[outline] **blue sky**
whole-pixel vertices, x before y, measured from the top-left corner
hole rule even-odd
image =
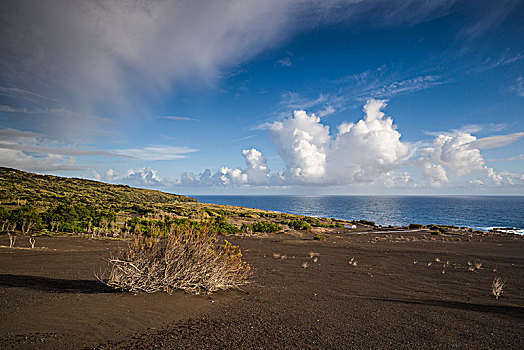
[[[74,2],[53,0],[45,3],[38,1],[3,1],[0,8],[0,97],[0,165],[34,172],[87,178],[190,194],[524,194],[524,1],[365,0],[361,1],[200,1]]]

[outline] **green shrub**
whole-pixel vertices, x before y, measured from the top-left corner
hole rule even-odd
[[[420,224],[410,223],[408,227],[410,229],[419,229],[424,227],[424,225]]]
[[[235,234],[241,232],[241,229],[240,229],[236,226],[228,223],[224,217],[222,216],[215,217],[215,218],[213,222],[212,221],[213,229],[216,233],[223,234]]]
[[[244,233],[249,234],[253,233],[253,229],[252,225],[244,223],[242,223],[240,230]]]
[[[318,240],[320,241],[325,240],[327,239],[323,236],[318,234],[314,236],[314,240]]]
[[[359,220],[359,223],[371,226],[376,226],[375,222],[367,220]]]
[[[280,231],[282,228],[281,226],[275,223],[267,222],[256,222],[251,225],[252,227],[252,231],[254,232],[258,232],[271,233]]]
[[[300,220],[298,219],[296,220],[295,220],[288,222],[288,226],[293,229],[298,230],[307,230],[311,229],[311,224],[304,220]]]

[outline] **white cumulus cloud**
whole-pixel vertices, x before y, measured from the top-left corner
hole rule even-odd
[[[454,134],[443,134],[439,135],[435,138],[431,147],[424,148],[419,151],[421,157],[416,160],[416,164],[422,168],[424,176],[435,186],[450,182],[449,177],[449,172],[458,177],[463,177],[475,173],[482,175],[483,179],[470,180],[471,184],[489,183],[496,185],[508,184],[513,185],[518,176],[514,174],[502,174],[485,165],[485,160],[480,151],[482,149],[501,147],[517,140],[524,135],[523,133],[517,133],[506,135],[495,136],[478,139],[469,133],[461,132]]]
[[[382,111],[386,106],[387,101],[370,99],[364,107],[365,117],[356,123],[342,123],[338,128],[338,133],[328,156],[329,175],[336,182],[342,183],[365,182],[371,182],[380,175],[399,167],[409,154],[409,146],[400,140],[401,136],[391,118],[386,116]]]
[[[480,149],[504,146],[519,139],[523,133],[493,136],[480,139],[466,131],[444,132],[436,136],[430,146],[423,146],[403,142],[401,134],[391,117],[385,114],[386,100],[369,99],[363,107],[364,117],[358,121],[340,123],[334,133],[315,115],[297,109],[290,117],[268,125],[268,131],[286,167],[280,171],[271,171],[266,158],[260,150],[253,148],[241,151],[246,163],[244,168],[225,166],[214,172],[208,169],[199,174],[185,172],[177,179],[159,178],[154,170],[147,168],[132,170],[122,176],[111,171],[104,178],[115,181],[152,186],[182,187],[231,186],[288,186],[293,185],[342,186],[366,184],[389,188],[419,188],[428,185],[436,187],[459,185],[458,178],[465,178],[463,183],[476,186],[509,186],[522,185],[522,175],[506,172],[499,172],[487,165]]]
[[[327,154],[329,148],[330,138],[329,127],[322,124],[319,118],[313,114],[309,115],[304,111],[300,110],[294,112],[294,116],[285,120],[271,124],[269,128],[270,136],[278,148],[279,153],[286,164],[286,176],[306,182],[325,177]]]

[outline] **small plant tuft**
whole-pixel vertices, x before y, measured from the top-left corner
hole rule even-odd
[[[316,252],[310,251],[308,254],[309,258],[311,258],[318,257],[320,254]]]
[[[497,300],[499,297],[503,292],[503,288],[507,282],[500,277],[495,277],[492,283],[492,293],[495,297]]]
[[[323,236],[318,234],[314,236],[314,240],[323,241],[321,240],[325,240],[327,239]]]

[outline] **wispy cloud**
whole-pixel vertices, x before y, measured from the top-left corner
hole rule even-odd
[[[524,78],[521,76],[520,76],[516,78],[514,85],[510,86],[510,91],[517,95],[517,96],[524,97]]]
[[[230,140],[224,142],[224,144],[237,143],[235,142],[244,141],[250,139],[251,139],[256,135],[248,135],[243,137],[237,138]]]
[[[87,143],[98,137],[113,134],[113,131],[109,131],[108,125],[117,125],[118,123],[111,119],[92,114],[74,111],[64,108],[36,108],[14,107],[7,105],[0,105],[0,110],[4,115],[7,124],[13,126],[26,129],[29,125],[32,130],[45,135],[49,138],[69,143]]]
[[[114,157],[133,158],[132,156],[123,154],[109,152],[107,151],[91,150],[73,149],[69,148],[49,147],[32,145],[28,145],[5,143],[0,143],[0,149],[8,149],[15,150],[32,153],[52,155],[79,156],[97,156]]]
[[[163,134],[160,134],[161,137],[166,139],[169,140],[176,140],[177,138]]]
[[[468,124],[456,129],[452,129],[448,131],[441,130],[433,131],[423,131],[424,135],[435,136],[442,135],[451,136],[455,136],[462,133],[477,134],[481,132],[485,134],[486,133],[499,132],[504,130],[508,128],[508,123],[487,123],[485,124]]]
[[[482,72],[490,70],[498,67],[511,65],[524,59],[524,54],[520,53],[513,54],[506,52],[497,57],[489,57],[480,63],[476,65],[471,69],[475,72]]]
[[[435,75],[429,75],[417,76],[413,78],[399,79],[395,80],[394,78],[400,76],[401,72],[390,73],[384,65],[375,70],[363,72],[359,74],[342,77],[331,82],[339,87],[334,92],[324,93],[311,97],[305,96],[295,91],[288,91],[281,94],[281,100],[279,104],[279,109],[276,115],[278,119],[286,118],[294,110],[307,110],[311,111],[321,118],[349,108],[357,107],[370,98],[378,98],[387,99],[399,95],[415,93],[422,90],[429,89],[447,82],[440,77]]]
[[[505,0],[503,1],[486,1],[480,2],[482,6],[475,6],[470,9],[469,18],[469,22],[459,34],[459,37],[467,39],[477,39],[490,30],[502,23],[504,20],[519,3],[519,0]]]
[[[11,167],[26,170],[40,172],[60,170],[78,170],[86,168],[86,166],[77,164],[77,157],[85,157],[89,156],[127,158],[132,158],[131,156],[103,150],[78,149],[68,144],[64,144],[46,137],[42,134],[29,131],[24,131],[11,128],[0,129],[0,166]]]
[[[425,76],[418,76],[413,78],[397,81],[392,82],[388,84],[378,88],[363,92],[364,98],[366,98],[369,96],[379,98],[390,98],[396,95],[403,94],[411,93],[431,88],[432,87],[444,84],[447,82],[443,81],[440,77],[431,75]]]
[[[278,64],[284,67],[290,67],[292,66],[292,62],[289,56],[284,58],[277,61]]]
[[[241,63],[272,47],[280,44],[293,35],[333,23],[357,23],[364,18],[385,25],[403,23],[414,24],[447,14],[454,0],[438,0],[421,2],[417,0],[398,0],[389,2],[370,0],[309,0],[298,2],[293,0],[243,1],[194,1],[180,2],[160,1],[74,2],[59,0],[45,1],[30,0],[22,2],[1,2],[0,19],[6,34],[2,36],[0,66],[9,68],[2,69],[0,77],[5,84],[43,96],[43,91],[53,91],[53,98],[68,96],[83,105],[91,106],[101,103],[132,108],[161,91],[169,91],[176,84],[208,83],[223,76],[224,71],[233,70]],[[30,96],[19,91],[18,97]]]
[[[73,171],[85,169],[87,166],[77,165],[75,159],[70,157],[65,157],[58,155],[54,155],[36,156],[27,154],[21,151],[9,149],[2,149],[0,152],[0,165],[4,167],[9,167],[29,171],[41,172],[54,171]]]
[[[297,92],[291,91],[287,91],[281,94],[280,105],[284,107],[284,108],[288,110],[301,109],[308,109],[319,105],[325,103],[327,98],[324,94],[320,94],[318,97],[308,98],[303,96]]]
[[[484,149],[488,149],[502,147],[516,141],[524,136],[524,132],[512,133],[514,134],[502,135],[492,136],[478,139],[474,141],[469,144],[470,146],[481,150]]]
[[[513,157],[504,158],[494,159],[486,159],[487,162],[510,162],[515,161],[524,160],[524,154],[520,154],[520,155]]]
[[[44,138],[42,134],[29,131],[24,131],[16,129],[10,128],[0,129],[0,138],[3,142],[16,143],[23,143],[36,142],[37,138],[38,139]]]
[[[32,101],[39,101],[43,100],[52,101],[56,101],[56,99],[48,97],[38,93],[24,89],[13,87],[0,86],[0,95],[12,98],[18,99],[22,99]]]
[[[135,148],[123,149],[114,151],[115,153],[135,158],[146,161],[167,160],[171,160],[187,158],[186,154],[191,153],[198,151],[197,149],[187,147],[183,146],[167,146],[161,145],[159,146],[152,146],[141,148]]]
[[[198,121],[198,119],[188,117],[178,116],[159,116],[158,118],[170,120],[181,121]]]

